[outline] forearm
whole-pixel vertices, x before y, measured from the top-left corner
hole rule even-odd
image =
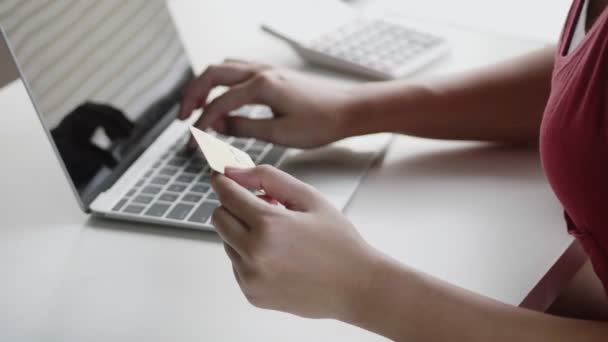
[[[604,341],[608,339],[608,323],[567,319],[506,305],[445,283],[404,266],[389,258],[382,257],[379,262],[375,262],[373,282],[360,293],[355,294],[354,305],[341,319],[347,322],[375,332],[397,341],[450,341],[459,342],[492,341],[496,342],[507,341],[578,341]]]
[[[356,135],[379,132],[393,132],[438,139],[505,141],[522,141],[535,140],[538,136],[544,105],[549,97],[554,48],[548,47],[512,60],[442,80],[429,81],[424,84],[418,84],[407,81],[397,81],[367,84],[357,87],[353,91],[355,100],[346,120],[347,135]]]

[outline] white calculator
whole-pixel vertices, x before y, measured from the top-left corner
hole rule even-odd
[[[445,39],[430,33],[378,18],[362,16],[349,7],[340,6],[328,15],[319,14],[303,23],[300,19],[311,14],[303,13],[291,20],[285,19],[281,22],[274,19],[262,25],[263,30],[289,43],[303,59],[313,63],[375,79],[394,79],[406,76],[444,55],[449,50]]]

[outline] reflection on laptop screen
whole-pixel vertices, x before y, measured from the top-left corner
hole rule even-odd
[[[51,136],[69,174],[84,203],[88,203],[122,173],[133,161],[149,141],[159,134],[172,120],[181,89],[193,76],[190,65],[164,0],[40,1],[4,0],[0,5],[0,22],[40,117]]]

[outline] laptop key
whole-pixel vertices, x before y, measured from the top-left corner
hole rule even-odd
[[[257,160],[261,153],[262,152],[254,151],[246,151],[246,152],[251,158],[254,162]]]
[[[183,171],[190,173],[196,173],[194,174],[201,172],[203,168],[202,164],[198,164],[194,165],[193,164],[189,166]]]
[[[152,196],[140,195],[139,195],[135,197],[133,201],[135,203],[148,204],[152,202],[153,198]]]
[[[203,194],[207,193],[208,190],[209,192],[210,186],[202,184],[196,184],[198,185],[194,185],[191,189],[192,192],[202,193]]]
[[[161,169],[159,173],[162,175],[168,176],[172,176],[176,174],[177,173],[177,169],[173,168],[166,168],[168,167]]]
[[[273,146],[273,148],[265,154],[259,164],[266,164],[275,165],[280,159],[284,153],[285,152],[285,148],[281,147]]]
[[[141,192],[145,194],[155,195],[159,193],[161,190],[161,188],[157,186],[146,186]]]
[[[128,197],[130,197],[134,195],[136,191],[136,189],[130,189],[125,196]]]
[[[164,201],[170,202],[174,202],[179,196],[178,194],[168,193],[163,193],[159,198],[159,200]]]
[[[201,168],[201,169],[206,165],[206,161],[197,155],[198,156],[193,157],[189,166],[190,167],[197,168]]]
[[[219,202],[206,202],[201,203],[188,220],[191,222],[206,223],[209,219],[216,208],[219,207]]]
[[[210,174],[207,172],[205,172],[199,177],[198,182],[205,183],[209,183],[210,181]]]
[[[232,146],[238,149],[242,149],[245,148],[246,144],[246,141],[240,140],[236,140],[231,143]]]
[[[165,185],[169,182],[169,178],[165,177],[156,177],[152,179],[150,183],[152,184],[159,185]]]
[[[178,220],[183,220],[187,217],[190,212],[194,207],[194,205],[190,204],[182,203],[178,203],[169,213],[167,216],[168,218]]]
[[[149,216],[158,217],[162,217],[169,208],[170,206],[169,204],[159,203],[154,203],[145,213],[145,215]]]
[[[256,151],[263,151],[266,147],[268,144],[264,142],[259,141],[255,141],[253,145],[249,148],[249,150]]]
[[[193,155],[194,152],[186,148],[182,148],[175,153],[176,157],[184,158],[188,159],[189,158]]]
[[[128,205],[123,211],[123,212],[133,214],[139,214],[143,211],[145,207],[140,205]]]
[[[215,192],[213,190],[212,193],[211,191],[207,197],[207,200],[217,200],[218,198]]]
[[[169,161],[167,164],[172,166],[179,167],[184,166],[186,162],[186,159],[177,157]]]
[[[184,174],[182,174],[176,178],[176,181],[185,183],[189,183],[193,181],[195,177],[194,175]]]
[[[128,199],[124,198],[125,199],[121,199],[112,209],[114,211],[119,211],[126,203]]]
[[[177,184],[175,183],[171,185],[167,188],[168,191],[177,192],[183,192],[186,188],[188,186],[181,184]]]
[[[202,198],[202,196],[197,194],[193,194],[189,193],[190,194],[186,194],[182,199],[184,201],[188,202],[192,202],[196,203],[200,201]]]

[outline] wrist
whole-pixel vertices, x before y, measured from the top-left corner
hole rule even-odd
[[[377,288],[377,282],[387,278],[387,274],[391,268],[391,260],[385,255],[370,246],[366,246],[368,250],[365,254],[362,259],[357,262],[356,269],[352,273],[353,277],[349,279],[343,287],[344,291],[344,297],[343,304],[338,312],[337,311],[334,318],[347,323],[362,327],[365,326],[366,316],[369,312],[369,309],[377,306],[376,300],[378,295],[375,292]]]
[[[419,124],[419,117],[433,108],[436,100],[434,92],[425,85],[405,83],[400,81],[371,83],[356,86],[350,90],[351,97],[340,121],[344,137],[386,132],[407,132]]]
[[[375,255],[357,269],[357,273],[367,278],[367,282],[350,293],[349,307],[337,319],[342,321],[379,334],[394,340],[403,340],[408,333],[417,326],[411,319],[412,308],[419,306],[416,297],[420,296],[420,284],[419,273],[407,267],[390,257],[375,250]]]
[[[369,85],[359,85],[350,89],[348,93],[348,97],[342,110],[339,115],[339,122],[341,138],[345,138],[372,133],[372,128],[369,123],[370,117],[373,116],[373,100],[366,89]]]

